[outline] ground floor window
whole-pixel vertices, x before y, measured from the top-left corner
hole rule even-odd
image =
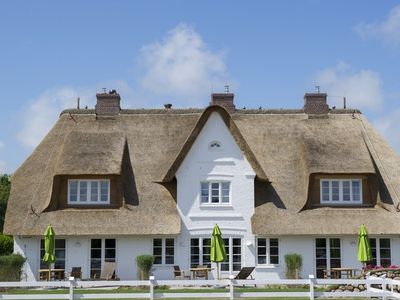
[[[241,238],[236,238],[231,237],[227,238],[223,238],[227,255],[227,261],[220,264],[221,271],[231,272],[236,271],[240,271],[241,267],[242,255],[242,245]],[[190,242],[190,264],[192,268],[196,267],[199,265],[204,265],[211,268],[210,256],[211,250],[211,238],[192,238]]]
[[[316,274],[317,278],[324,278],[324,272],[332,268],[341,268],[341,242],[339,238],[315,238],[315,250],[316,270]]]
[[[96,277],[100,277],[102,266],[104,262],[116,262],[116,239],[91,239],[90,263],[90,278]]]
[[[154,238],[153,241],[153,248],[154,264],[157,265],[173,265],[175,262],[175,239],[173,238]]]
[[[387,267],[391,265],[391,242],[389,238],[371,238],[369,239],[371,248],[372,256],[372,260],[370,263],[375,266],[380,266]]]
[[[64,239],[55,239],[55,253],[56,261],[52,264],[51,265],[51,269],[64,269],[65,271],[66,250],[66,240]],[[49,265],[48,264],[43,262],[43,258],[45,253],[45,246],[44,239],[41,239],[40,244],[40,269],[48,269]]]
[[[277,238],[257,238],[257,264],[260,265],[268,265],[279,264],[279,242]]]

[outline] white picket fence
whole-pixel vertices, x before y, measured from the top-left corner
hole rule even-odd
[[[260,297],[264,298],[271,297],[300,297],[312,299],[316,297],[349,297],[353,298],[358,297],[367,298],[371,297],[392,298],[396,298],[400,299],[400,294],[394,290],[394,286],[400,286],[400,280],[384,279],[376,277],[370,277],[366,279],[315,279],[313,275],[309,275],[309,279],[300,279],[296,280],[288,279],[264,280],[236,280],[232,278],[221,280],[156,280],[153,276],[147,281],[84,281],[76,280],[72,277],[67,281],[33,282],[0,282],[0,288],[41,288],[45,289],[50,288],[65,288],[69,289],[69,294],[0,294],[0,299],[67,299],[71,300],[76,299],[148,299],[171,298],[224,298],[235,299],[247,297],[255,298]],[[271,285],[302,286],[309,285],[309,291],[305,292],[254,292],[256,291],[248,292],[235,291],[235,287],[248,286],[259,286]],[[148,291],[141,293],[99,293],[93,294],[74,293],[76,288],[123,287],[137,287],[139,286],[149,286]],[[316,286],[339,285],[348,285],[356,285],[365,284],[367,288],[365,291],[353,292],[348,291],[338,292],[322,292],[314,291]],[[206,287],[202,293],[181,293],[177,292],[159,293],[154,292],[154,286],[187,287]],[[211,287],[228,287],[225,292],[210,292]]]

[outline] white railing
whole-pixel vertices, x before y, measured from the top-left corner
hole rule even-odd
[[[241,280],[236,280],[232,278],[221,280],[157,280],[152,276],[148,281],[84,281],[76,280],[72,277],[67,281],[52,281],[48,282],[44,281],[36,282],[0,282],[0,288],[26,288],[30,287],[37,288],[65,288],[69,290],[69,293],[59,294],[46,294],[42,293],[38,294],[2,294],[0,291],[0,299],[67,299],[71,300],[76,299],[143,299],[169,298],[225,298],[234,299],[246,297],[254,298],[259,297],[306,297],[310,299],[317,297],[364,297],[400,298],[400,294],[394,290],[394,286],[400,287],[400,281],[391,279],[386,279],[375,277],[370,277],[366,279],[316,279],[311,274],[308,279]],[[273,292],[253,291],[249,292],[239,291],[235,291],[235,287],[240,286],[257,286],[274,285],[285,285],[287,286],[296,285],[309,286],[308,292]],[[130,293],[74,293],[76,288],[116,287],[150,287],[142,293],[138,292]],[[173,292],[155,293],[154,286],[187,287],[210,287],[229,288],[224,292],[213,292],[209,290],[212,288],[204,288],[204,292],[190,293]],[[366,290],[362,291],[322,292],[314,290],[317,285],[319,287],[329,285],[361,285],[366,285]]]

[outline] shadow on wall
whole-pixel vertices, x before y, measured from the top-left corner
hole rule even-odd
[[[255,207],[256,207],[260,206],[266,203],[272,203],[278,208],[282,209],[286,209],[286,207],[273,186],[271,182],[265,182],[261,181],[256,178],[254,183],[255,187]]]
[[[122,163],[122,168],[121,173],[122,177],[123,195],[125,204],[135,206],[139,206],[139,200],[136,185],[135,179],[132,166],[129,152],[129,148],[127,142],[125,142],[124,150],[123,154]]]

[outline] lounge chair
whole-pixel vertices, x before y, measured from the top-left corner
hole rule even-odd
[[[104,262],[103,267],[101,271],[100,277],[98,279],[96,275],[94,277],[95,280],[119,280],[115,273],[116,265],[116,263],[114,262]]]
[[[174,268],[174,279],[186,279],[184,278],[190,279],[191,277],[191,275],[190,274],[186,274],[185,272],[180,269],[179,265],[175,265]]]
[[[236,276],[234,279],[244,280],[248,278],[250,275],[250,279],[254,279],[251,274],[255,268],[256,267],[243,267],[240,271]]]

